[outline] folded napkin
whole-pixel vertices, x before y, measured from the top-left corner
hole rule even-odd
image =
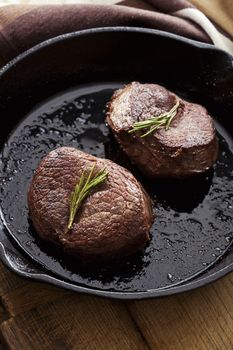
[[[119,2],[118,4],[110,5],[106,5],[106,1],[102,0],[103,5],[99,4],[95,4],[95,0],[92,0],[92,5],[83,0],[84,4],[56,5],[18,5],[4,6],[0,7],[0,65],[4,64],[18,54],[40,42],[52,37],[62,34],[83,29],[90,28],[112,26],[127,26],[153,28],[174,33],[196,40],[213,44],[229,52],[233,52],[233,43],[228,37],[220,32],[201,11],[198,10],[188,2],[184,0],[132,0],[120,1],[108,0],[107,3]]]

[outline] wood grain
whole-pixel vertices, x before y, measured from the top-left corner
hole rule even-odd
[[[212,284],[194,291],[167,298],[128,303],[128,308],[131,314],[147,341],[151,349],[168,350],[190,350],[194,349],[203,350],[233,350],[233,273],[227,277]]]
[[[4,307],[0,302],[0,324],[5,320],[9,317],[8,316]]]
[[[52,349],[57,350],[76,349],[80,350],[85,349],[91,350],[98,349],[127,350],[134,349],[149,350],[131,319],[123,303],[115,301],[75,294],[64,297],[64,298],[21,314],[2,323],[1,330],[4,340],[10,349],[20,350],[35,349],[43,350]]]
[[[233,36],[233,1],[231,0],[190,0],[195,6],[203,12],[212,20],[232,36]]]
[[[125,302],[116,301],[72,293],[44,284],[22,279],[9,271],[0,262],[0,295],[3,305],[0,304],[0,336],[9,350],[15,350],[77,350],[128,350],[233,350],[233,274],[203,288],[187,293],[165,298],[149,300]],[[233,0],[190,0],[194,4],[221,27],[233,35]],[[10,19],[6,11],[0,18],[0,23],[5,26]],[[26,8],[21,7],[12,15],[18,17],[20,11],[25,14]],[[28,4],[31,0],[22,0],[21,3]],[[138,5],[143,1],[137,0]]]
[[[8,319],[8,315],[5,309],[1,303],[1,300],[0,303],[0,326],[4,320]],[[3,347],[2,342],[4,342],[4,340],[0,331],[0,350],[3,350],[2,345]]]
[[[0,280],[5,282],[0,285],[0,296],[3,304],[5,308],[12,317],[22,312],[24,312],[44,303],[45,304],[49,302],[60,298],[68,293],[68,291],[51,286],[47,284],[42,284],[37,282],[33,282],[27,283],[27,280],[19,278],[19,277],[8,270],[0,263]]]
[[[8,293],[2,295],[2,302],[8,312],[12,316],[14,316],[21,313],[32,309],[40,305],[49,303],[61,298],[69,294],[66,290],[56,288],[47,284],[43,284],[34,282],[24,284],[21,288],[13,289]]]
[[[188,293],[157,299],[123,302],[72,293],[52,287],[46,284],[31,282],[12,274],[0,263],[0,280],[5,282],[1,284],[0,294],[9,313],[9,318],[1,323],[0,330],[1,336],[8,348],[13,350],[76,349],[80,350],[85,349],[125,350],[129,349],[144,350],[233,350],[233,273],[226,277],[210,285]]]
[[[3,281],[3,283],[0,283],[0,297],[6,293],[10,292],[12,289],[13,288],[15,289],[25,284],[25,282],[24,280],[19,278],[17,275],[12,273],[11,271],[4,267],[3,263],[0,262],[0,281]]]

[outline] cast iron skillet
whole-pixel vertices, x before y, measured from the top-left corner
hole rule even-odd
[[[5,66],[0,72],[1,153],[0,160],[1,175],[0,179],[1,201],[0,254],[2,261],[11,269],[20,275],[54,284],[72,290],[122,299],[145,298],[171,294],[192,289],[215,280],[233,270],[233,251],[231,247],[233,235],[233,131],[231,118],[233,110],[233,83],[232,56],[211,46],[160,31],[137,28],[118,27],[87,30],[60,36],[42,43],[22,54]],[[26,194],[29,182],[39,161],[48,151],[62,145],[70,145],[101,157],[108,157],[130,169],[144,185],[152,198],[156,219],[152,229],[152,240],[144,253],[123,261],[117,265],[91,268],[81,267],[78,262],[68,258],[39,240],[28,217]],[[160,83],[187,99],[204,104],[216,120],[220,147],[218,160],[214,168],[201,176],[185,181],[150,181],[141,175],[121,152],[105,123],[104,115],[107,102],[115,89],[132,80]]]

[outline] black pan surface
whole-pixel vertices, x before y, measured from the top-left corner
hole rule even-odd
[[[53,283],[77,290],[85,290],[93,293],[125,298],[130,297],[135,298],[169,294],[190,288],[218,276],[220,271],[224,274],[233,264],[231,245],[233,238],[233,145],[232,130],[228,115],[233,111],[230,98],[232,73],[228,69],[229,55],[202,44],[197,44],[169,35],[154,31],[126,29],[105,29],[67,35],[57,41],[53,39],[36,50],[27,54],[16,64],[2,72],[1,78],[8,79],[1,106],[5,117],[9,119],[9,124],[4,131],[5,142],[2,148],[0,168],[1,174],[0,180],[2,225],[2,257],[5,262],[9,261],[4,246],[8,248],[13,244],[14,254],[23,256],[22,270],[28,258],[36,270],[33,277],[41,279],[41,274]],[[151,231],[152,240],[144,253],[128,259],[117,265],[92,268],[84,267],[43,242],[38,238],[28,217],[27,198],[27,191],[33,172],[41,158],[51,150],[62,145],[72,146],[97,156],[109,158],[126,167],[141,181],[153,200],[153,207],[156,219]],[[163,180],[150,181],[141,175],[131,164],[119,148],[105,123],[105,114],[106,104],[115,90],[130,80],[137,80],[161,83],[186,99],[204,104],[214,116],[220,145],[218,160],[213,169],[202,175],[191,179],[171,181]],[[170,64],[178,70],[167,73],[166,64],[162,73],[155,66],[135,71],[142,62],[133,60],[131,69],[118,53],[119,62],[115,62],[116,46],[123,45],[121,52],[130,38],[132,47],[125,52],[129,56],[139,43],[156,57],[156,53],[148,43],[161,44],[165,53],[175,42],[186,57],[191,56],[190,47],[200,60],[187,62],[183,70],[190,69],[190,77],[181,74],[183,61],[179,62],[179,58],[170,58]],[[86,55],[85,68],[65,55],[61,44],[69,45],[80,44],[86,35],[87,40],[82,50],[88,51],[90,37],[95,44],[92,48],[95,59]],[[107,41],[105,37],[113,47],[109,57],[105,57],[102,63],[95,50],[96,42]],[[52,62],[59,65],[59,76],[49,76]],[[13,87],[10,83],[12,68],[24,81],[16,80]],[[68,63],[74,74],[80,73],[75,80],[69,74]],[[42,71],[35,63],[41,65],[41,55],[47,58],[47,63],[42,62]],[[32,70],[32,77],[25,75],[29,63]],[[146,61],[148,52],[143,57],[140,51],[140,59]],[[205,50],[209,51],[209,62],[205,57]],[[219,55],[218,62],[212,59],[214,54]],[[61,61],[58,63],[55,58],[59,52]],[[84,55],[79,46],[78,54]],[[113,37],[118,39],[113,46]],[[225,67],[221,66],[221,60],[225,62]],[[89,78],[91,66],[93,76]],[[119,66],[125,71],[119,73]],[[197,70],[203,79],[197,77]],[[102,50],[100,54],[109,56]],[[223,72],[220,79],[219,68]],[[22,91],[18,90],[21,83]]]

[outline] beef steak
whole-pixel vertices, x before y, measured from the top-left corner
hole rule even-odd
[[[136,164],[144,174],[150,177],[164,177],[171,178],[184,177],[203,172],[209,169],[213,164],[217,157],[218,145],[213,121],[205,108],[200,105],[185,101],[163,87],[155,84],[142,84],[134,82],[115,92],[108,106],[107,121],[119,143],[132,162]],[[145,133],[145,130],[129,133],[135,122],[143,121],[171,110],[179,99],[179,106],[168,130],[163,127],[156,131],[142,138],[141,135]]]
[[[63,246],[65,253],[78,257],[83,261],[104,261],[132,254],[144,247],[146,243],[150,240],[149,231],[152,224],[152,212],[150,199],[140,184],[129,171],[107,159],[101,159],[69,147],[61,147],[51,152],[43,158],[35,172],[28,193],[28,201],[30,216],[38,235],[43,239],[54,243]],[[72,229],[66,233],[69,216],[69,209],[71,194],[79,180],[84,169],[89,171],[96,162],[95,172],[105,167],[109,173],[107,179],[92,192],[83,203],[76,216]]]

